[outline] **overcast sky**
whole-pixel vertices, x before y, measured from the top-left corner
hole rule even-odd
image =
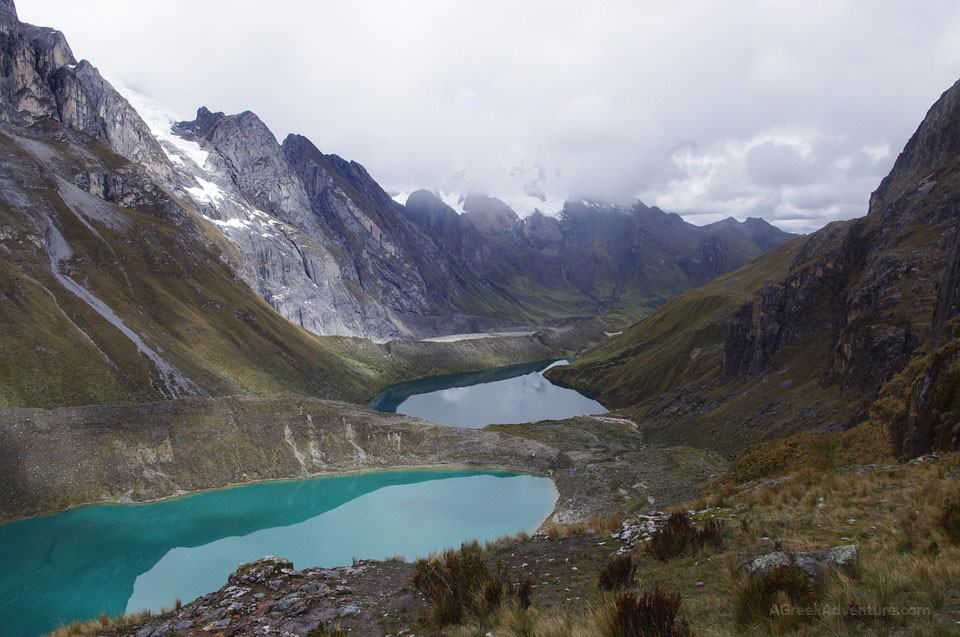
[[[64,30],[76,55],[191,120],[198,105],[228,112],[255,111],[281,139],[291,131],[307,135],[322,149],[362,162],[387,190],[441,187],[462,171],[457,187],[514,196],[535,180],[551,197],[582,195],[616,200],[638,197],[701,223],[725,216],[762,216],[789,230],[809,231],[833,219],[864,215],[867,199],[933,101],[960,76],[960,4],[953,0],[914,2],[818,0],[784,1],[626,2],[445,0],[394,2],[263,0],[17,0],[21,20]]]

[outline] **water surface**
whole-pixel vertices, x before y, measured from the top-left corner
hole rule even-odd
[[[496,471],[404,470],[253,484],[148,504],[87,506],[48,516],[28,519],[0,526],[0,632],[7,637],[34,637],[69,621],[172,606],[177,597],[185,602],[221,587],[236,566],[271,554],[291,559],[296,567],[349,565],[354,557],[377,559],[399,554],[412,559],[474,539],[485,541],[523,530],[532,532],[553,509],[557,492],[549,479]]]
[[[436,423],[462,427],[482,427],[489,424],[521,423],[603,413],[608,410],[598,402],[574,390],[554,384],[543,375],[550,367],[568,364],[567,361],[543,361],[493,369],[481,372],[438,376],[392,386],[372,401],[370,407],[383,411],[419,417]]]

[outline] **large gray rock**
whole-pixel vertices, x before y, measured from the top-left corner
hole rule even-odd
[[[813,552],[792,552],[777,551],[755,557],[742,563],[740,568],[743,573],[752,578],[761,576],[780,566],[788,566],[793,562],[812,578],[817,579],[822,579],[828,570],[833,569],[841,571],[851,575],[855,574],[859,555],[859,545],[841,545],[826,550]]]

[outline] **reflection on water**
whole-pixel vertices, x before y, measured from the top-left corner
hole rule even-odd
[[[418,470],[380,472],[306,480],[263,483],[209,492],[152,504],[91,506],[0,526],[0,624],[3,636],[36,636],[68,621],[172,605],[177,596],[186,601],[222,586],[237,565],[271,554],[291,559],[297,567],[347,565],[353,557],[382,558],[397,554],[413,558],[472,539],[488,540],[522,530],[533,531],[554,507],[556,491],[548,479],[502,472]]]
[[[585,396],[576,391],[553,384],[542,374],[552,366],[567,364],[566,360],[552,363],[544,362],[500,368],[486,372],[435,377],[394,386],[372,401],[371,406],[382,411],[394,412],[418,417],[438,423],[463,427],[482,427],[489,424],[534,422],[541,420],[569,418],[573,416],[603,413],[607,411],[600,403]]]

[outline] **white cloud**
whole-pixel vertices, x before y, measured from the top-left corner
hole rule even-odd
[[[21,0],[17,6],[23,19],[63,29],[77,54],[176,112],[191,113],[201,104],[220,111],[255,110],[281,138],[290,131],[305,134],[324,150],[359,160],[391,191],[442,186],[459,168],[466,171],[461,183],[508,196],[521,196],[524,184],[503,167],[512,156],[543,170],[543,185],[552,199],[576,193],[618,199],[639,194],[650,202],[685,213],[758,214],[807,231],[832,218],[863,214],[868,197],[932,102],[960,75],[960,5],[950,0],[920,2],[693,0],[678,3],[634,2],[440,0],[356,1],[168,0],[159,4],[118,0]]]

